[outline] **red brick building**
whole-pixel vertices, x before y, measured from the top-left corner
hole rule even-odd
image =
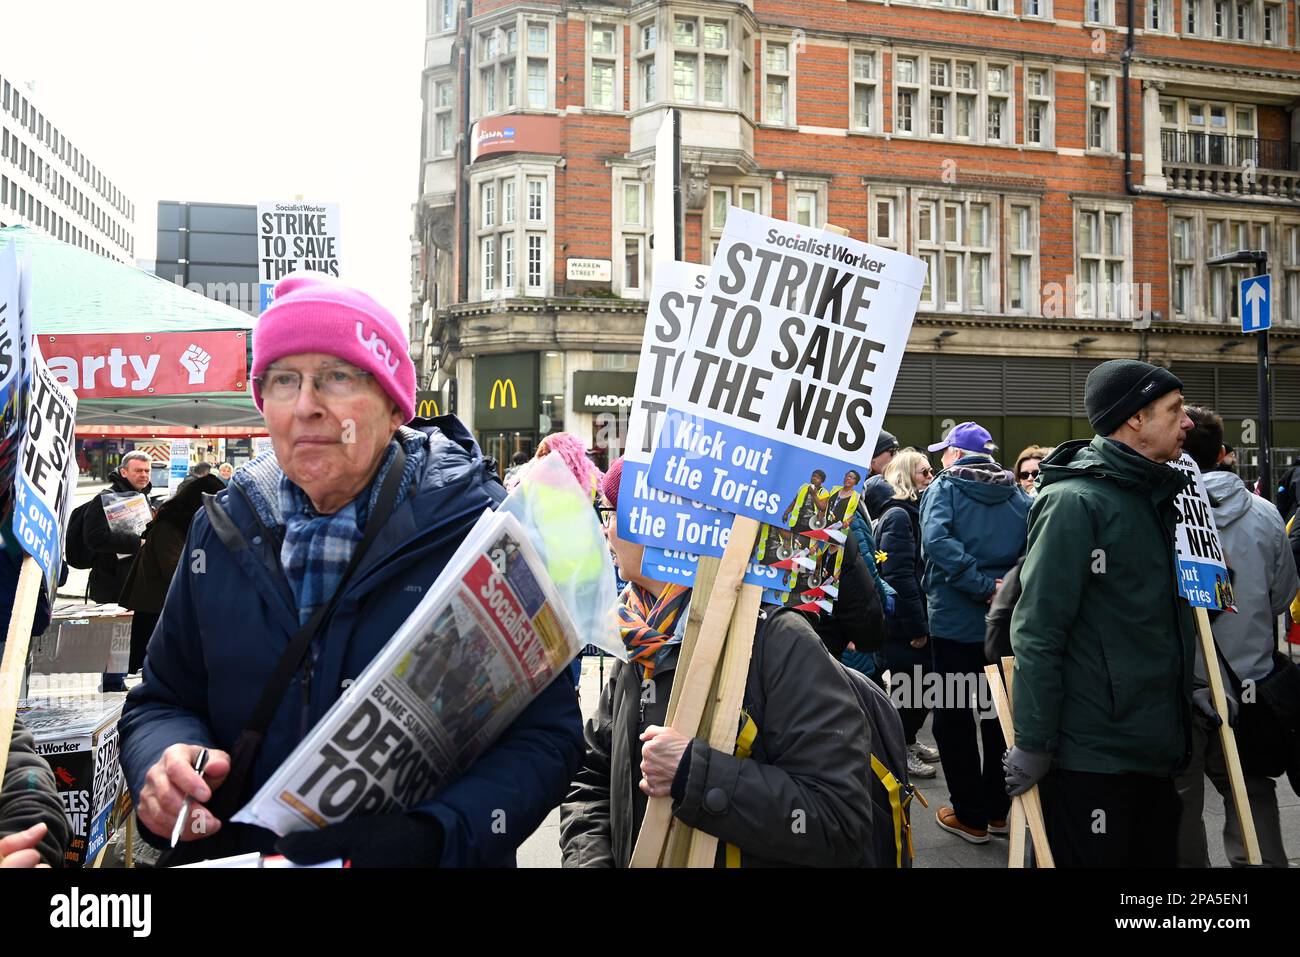
[[[1207,267],[1206,258],[1239,248],[1268,248],[1275,295],[1275,446],[1300,447],[1300,367],[1289,350],[1300,341],[1300,74],[1296,0],[802,0],[607,3],[429,0],[423,150],[413,269],[412,342],[421,372],[499,458],[530,447],[547,429],[563,428],[606,441],[597,412],[614,410],[634,368],[649,287],[653,138],[665,106],[682,110],[687,259],[708,263],[730,204],[813,225],[837,223],[861,238],[926,259],[931,274],[887,423],[908,444],[932,441],[946,420],[978,417],[1010,455],[1030,441],[1051,444],[1088,432],[1082,409],[1082,378],[1102,358],[1137,355],[1169,365],[1186,381],[1188,396],[1224,411],[1232,440],[1250,446],[1255,399],[1253,339],[1240,333],[1236,288],[1241,268]]]

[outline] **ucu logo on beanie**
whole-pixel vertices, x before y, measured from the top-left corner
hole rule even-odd
[[[372,332],[366,337],[363,322],[356,321],[356,334],[358,341],[378,359],[392,373],[396,373],[400,360],[392,352],[386,341],[378,337],[377,333]]]

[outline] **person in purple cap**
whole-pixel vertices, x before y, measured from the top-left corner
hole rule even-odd
[[[934,712],[933,729],[952,803],[936,810],[938,826],[972,843],[988,843],[990,833],[1006,835],[1010,801],[1004,786],[1002,764],[1005,742],[995,715],[982,707],[978,722],[970,704],[970,689],[976,688],[984,666],[985,613],[1004,576],[1024,552],[1030,501],[1012,474],[991,457],[996,448],[989,432],[972,421],[957,424],[942,441],[928,447],[930,452],[942,452],[943,468],[921,498],[920,518],[925,565],[923,583],[927,599],[934,671],[943,676],[944,698]]]
[[[343,858],[358,866],[498,866],[514,864],[515,850],[560,802],[581,758],[582,729],[572,676],[566,668],[465,772],[420,804],[284,836],[229,820],[272,774],[409,617],[477,519],[505,497],[495,470],[458,419],[448,416],[412,421],[416,380],[406,337],[398,321],[372,298],[332,279],[304,273],[278,282],[274,304],[261,315],[253,336],[253,398],[262,412],[275,450],[242,467],[196,515],[144,663],[144,681],[130,693],[120,724],[121,761],[146,841],[165,846],[187,797],[194,800],[180,833],[184,852],[166,863],[275,849],[300,864]],[[201,748],[211,755],[202,776],[193,767]],[[386,748],[359,756],[362,765],[379,760]]]

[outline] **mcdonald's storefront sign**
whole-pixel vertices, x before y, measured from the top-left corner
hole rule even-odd
[[[437,416],[443,413],[440,393],[433,391],[419,391],[416,395],[416,410],[415,414],[417,418],[424,418]]]
[[[538,420],[538,357],[536,352],[520,354],[484,356],[475,359],[475,400],[474,421],[477,429],[536,429]]]

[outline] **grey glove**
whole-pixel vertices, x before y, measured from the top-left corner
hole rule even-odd
[[[1026,751],[1017,746],[1004,753],[1003,760],[1007,793],[1013,797],[1024,793],[1037,784],[1050,770],[1053,755],[1046,753]]]
[[[1208,686],[1194,689],[1192,699],[1195,712],[1210,730],[1217,729],[1221,724],[1221,717],[1215,709],[1210,688]],[[1229,727],[1235,727],[1238,715],[1239,705],[1234,695],[1225,688],[1225,694],[1229,717]]]

